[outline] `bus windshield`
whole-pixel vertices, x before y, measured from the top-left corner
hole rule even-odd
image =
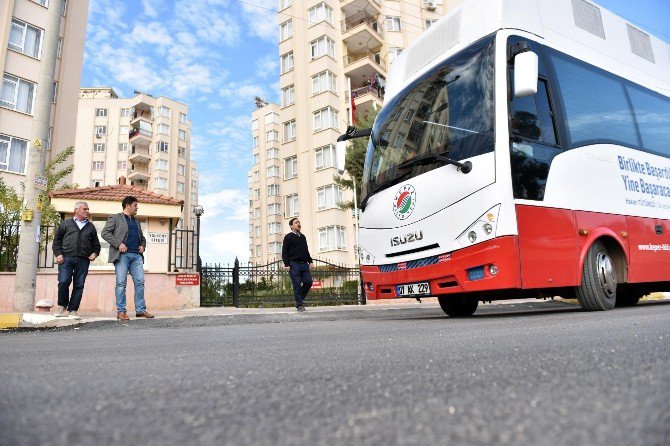
[[[442,63],[404,89],[381,110],[374,124],[367,152],[362,189],[363,197],[368,198],[379,190],[442,166],[444,162],[431,155],[436,154],[458,161],[494,150],[494,39],[490,37],[478,42]]]

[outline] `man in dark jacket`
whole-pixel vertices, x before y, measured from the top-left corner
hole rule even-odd
[[[306,237],[300,232],[301,228],[300,222],[297,218],[293,218],[288,222],[291,230],[284,238],[282,248],[282,258],[286,270],[289,270],[294,292],[294,296],[296,303],[296,307],[298,311],[305,311],[304,301],[311,287],[313,282],[310,270],[313,261],[309,253]]]
[[[89,265],[100,253],[101,248],[95,227],[89,220],[89,208],[86,202],[77,202],[74,207],[74,218],[65,220],[59,225],[53,240],[52,248],[58,268],[58,309],[55,314],[56,317],[62,317],[70,316],[76,319],[81,319],[77,313],[82,298],[85,280],[87,276]],[[70,297],[69,293],[69,287],[74,278],[74,285]]]

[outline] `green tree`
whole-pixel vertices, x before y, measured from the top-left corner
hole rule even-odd
[[[356,194],[359,207],[361,200],[361,188],[365,159],[369,137],[351,139],[346,150],[345,167],[346,172],[350,175],[348,179],[335,174],[333,178],[336,184],[345,189],[354,190],[352,177],[356,180]],[[366,128],[371,128],[377,115],[377,111],[373,111],[358,120],[358,127],[363,129]],[[343,209],[353,209],[354,205],[353,200],[344,202],[339,206]]]
[[[12,187],[5,184],[2,178],[0,178],[0,225],[5,225],[19,220],[22,201],[21,197]]]
[[[49,194],[52,190],[73,189],[78,187],[77,184],[70,184],[64,183],[59,186],[59,183],[73,172],[74,168],[74,164],[69,161],[75,150],[74,146],[70,146],[61,152],[45,165],[45,176],[47,180],[47,188],[44,193],[44,201],[42,215],[42,225],[58,225],[60,222],[60,216],[51,203]],[[66,167],[60,168],[64,163],[67,163]]]

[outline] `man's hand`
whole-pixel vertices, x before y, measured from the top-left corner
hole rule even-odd
[[[140,245],[138,251],[141,255],[144,251],[145,247]]]
[[[57,264],[61,264],[64,263],[64,256],[62,255],[60,255],[56,257],[55,260]]]
[[[308,267],[310,270],[313,265],[312,263],[308,263]]]
[[[97,257],[98,256],[94,253],[93,253],[87,258],[91,261],[94,261]]]
[[[118,248],[119,252],[123,253],[127,252],[127,248],[125,244],[123,243],[121,243]]]
[[[288,271],[289,269],[290,271],[290,266],[284,266],[284,269]]]

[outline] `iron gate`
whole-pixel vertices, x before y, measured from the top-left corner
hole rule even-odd
[[[283,261],[277,261],[262,265],[248,264],[242,267],[236,259],[234,267],[208,264],[202,265],[201,282],[201,306],[269,307],[282,307],[294,305],[292,285],[288,270],[284,270]],[[315,258],[311,270],[314,282],[306,301],[307,305],[329,305],[356,304],[359,300],[359,268],[335,264]]]

